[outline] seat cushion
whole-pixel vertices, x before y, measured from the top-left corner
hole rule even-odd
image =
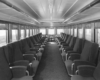
[[[94,72],[93,76],[94,76],[96,80],[100,80],[100,60]]]
[[[71,60],[67,60],[66,62],[65,60],[65,65],[68,73],[70,76],[72,71],[71,70],[72,61]]]
[[[71,66],[72,62],[71,60],[67,60],[66,59],[65,64],[66,67]]]
[[[96,80],[92,77],[83,77],[79,75],[75,75],[71,77],[71,80]]]
[[[31,76],[24,76],[26,77],[18,78],[14,78],[10,80],[33,80],[33,77]]]
[[[35,60],[34,62],[33,60],[31,67],[33,68],[33,72],[36,73],[37,68],[39,64],[39,61]]]

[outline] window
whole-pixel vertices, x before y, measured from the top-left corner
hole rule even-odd
[[[21,30],[21,39],[24,39],[25,33],[25,31],[23,30]]]
[[[33,30],[33,36],[34,34],[34,28]]]
[[[30,29],[30,36],[32,36],[32,29]]]
[[[57,33],[58,35],[64,32],[64,29],[57,29]]]
[[[26,37],[29,37],[29,29],[26,29]]]
[[[46,33],[46,29],[40,29],[40,34],[41,32],[44,36]]]
[[[68,34],[71,34],[71,29],[69,27],[68,32]]]
[[[74,36],[77,37],[77,28],[75,28],[74,31]]]
[[[55,33],[55,29],[48,29],[48,35],[54,35]]]
[[[97,40],[100,47],[100,29],[97,29]]]
[[[91,29],[85,29],[85,39],[91,41]]]
[[[79,38],[83,38],[83,28],[79,29],[78,30],[78,36]]]
[[[0,30],[0,47],[7,44],[6,42],[6,38],[7,30]]]
[[[18,30],[13,29],[12,32],[12,42],[17,41],[18,37]]]
[[[73,29],[71,29],[71,35],[73,35]]]

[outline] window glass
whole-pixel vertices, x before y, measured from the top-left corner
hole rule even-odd
[[[64,29],[57,29],[57,33],[58,35],[64,32]]]
[[[71,30],[69,28],[68,30],[68,34],[71,34]]]
[[[34,28],[33,30],[33,36],[34,34]]]
[[[12,42],[17,41],[18,37],[18,30],[14,30],[13,28],[12,33]]]
[[[34,36],[36,33],[36,29],[34,29]]]
[[[83,38],[83,28],[79,29],[78,30],[78,36],[79,38]]]
[[[77,37],[77,28],[75,28],[74,31],[74,36]]]
[[[91,41],[91,29],[85,29],[85,39]]]
[[[71,35],[73,35],[73,29],[71,29]]]
[[[29,37],[29,29],[26,29],[26,37]]]
[[[40,34],[41,32],[44,36],[46,33],[46,29],[40,29]]]
[[[97,40],[100,47],[100,29],[97,29]]]
[[[30,29],[30,36],[32,36],[32,29]]]
[[[7,43],[6,42],[6,38],[7,30],[0,30],[0,47],[6,45]]]
[[[55,29],[48,29],[48,35],[54,35],[55,33]]]
[[[24,39],[25,33],[25,31],[23,30],[21,30],[21,39]]]

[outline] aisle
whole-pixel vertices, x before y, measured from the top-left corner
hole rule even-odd
[[[45,50],[39,65],[36,75],[34,78],[34,80],[70,80],[69,76],[68,75],[64,64],[61,57],[57,44],[53,42],[49,43],[48,43],[45,48]]]

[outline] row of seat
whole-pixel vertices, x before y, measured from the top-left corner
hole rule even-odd
[[[33,80],[33,76],[35,75],[37,68],[39,64],[39,62],[41,59],[45,45],[47,39],[45,38],[47,37],[42,37],[42,34],[40,33],[38,34],[25,39],[12,43],[9,44],[0,48],[0,80]]]
[[[100,68],[99,70],[100,66],[99,59],[100,59],[99,54],[99,45],[96,43],[88,41],[84,39],[80,39],[76,37],[74,37],[70,35],[62,33],[60,38],[59,36],[56,40],[58,42],[60,49],[62,58],[65,64],[67,71],[70,76],[72,76],[71,79],[72,80],[100,80],[100,76],[99,78],[100,72]]]

